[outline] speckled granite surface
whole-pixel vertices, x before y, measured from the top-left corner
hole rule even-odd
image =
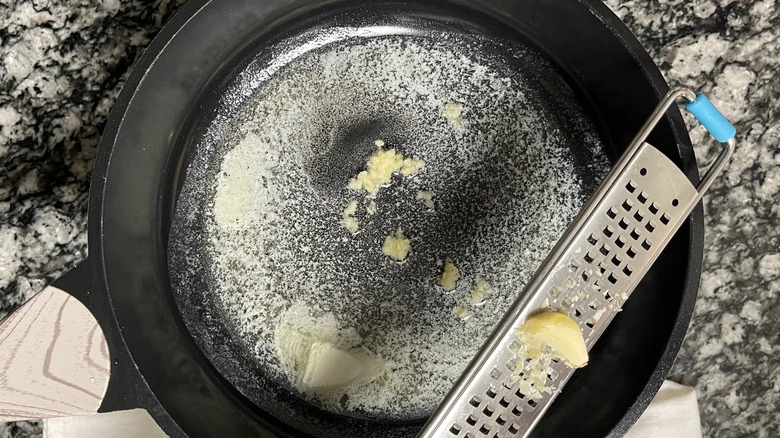
[[[670,83],[687,83],[706,93],[738,127],[740,144],[734,159],[705,199],[706,231],[704,272],[694,319],[670,378],[697,387],[705,436],[780,436],[780,337],[780,302],[776,299],[780,286],[780,82],[780,7],[774,0],[667,0],[655,2],[607,0],[607,4],[627,23],[650,53]],[[121,86],[137,56],[182,0],[148,2],[111,0],[101,1],[0,0],[0,318],[84,257],[86,249],[86,219],[89,176],[102,128]],[[40,423],[0,423],[0,438],[40,436]],[[692,129],[692,137],[700,163],[708,163],[717,151],[700,127]]]
[[[669,83],[689,84],[706,93],[739,130],[739,144],[733,160],[705,198],[705,253],[702,281],[692,323],[671,375],[672,379],[697,388],[705,436],[741,437],[745,436],[780,437],[780,302],[776,299],[780,288],[780,79],[780,5],[772,1],[662,1],[649,10],[646,1],[620,2],[613,0],[608,3],[637,35],[661,69]],[[718,151],[711,141],[704,145],[705,133],[698,126],[691,135],[700,164],[709,162]]]

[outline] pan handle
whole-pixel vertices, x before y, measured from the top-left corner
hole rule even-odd
[[[58,287],[48,286],[0,322],[0,422],[53,417],[82,415],[96,413],[102,402],[107,390],[110,374],[111,362],[108,345],[102,329],[93,315],[80,301]]]

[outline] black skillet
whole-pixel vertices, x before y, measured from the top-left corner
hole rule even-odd
[[[234,385],[235,369],[228,373],[213,351],[201,351],[202,338],[210,336],[185,325],[172,291],[168,260],[168,242],[178,193],[186,177],[187,165],[204,123],[214,117],[221,92],[252,58],[277,41],[315,27],[325,28],[347,24],[357,27],[388,23],[407,29],[447,26],[470,35],[484,35],[520,42],[537,50],[572,89],[572,97],[591,119],[612,160],[617,157],[668,88],[654,64],[623,24],[599,1],[579,0],[359,2],[231,1],[193,1],[186,5],[156,37],[136,67],[116,103],[103,136],[90,190],[89,258],[54,284],[82,301],[99,321],[108,341],[112,362],[109,386],[99,412],[141,407],[146,408],[170,436],[412,436],[424,422],[398,423],[356,419],[327,413],[281,390],[267,394],[248,393],[246,385]],[[589,366],[577,372],[535,431],[534,436],[604,436],[624,434],[647,406],[668,372],[687,328],[699,280],[702,246],[702,209],[697,208],[634,293],[633,298],[596,345]],[[677,163],[695,184],[698,177],[692,150],[680,113],[672,111],[649,140]],[[260,409],[277,403],[285,409]],[[233,341],[224,339],[226,352]]]

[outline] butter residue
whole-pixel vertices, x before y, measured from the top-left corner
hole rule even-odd
[[[399,228],[394,235],[387,236],[382,247],[382,252],[386,255],[397,261],[402,261],[407,257],[411,246],[410,241],[403,233],[402,229]]]
[[[357,210],[357,201],[353,199],[347,206],[343,212],[342,217],[341,224],[348,230],[353,234],[355,234],[359,228],[359,224],[357,220],[354,216]]]
[[[357,176],[350,179],[348,183],[348,188],[352,190],[366,190],[370,196],[375,196],[381,187],[390,182],[393,174],[398,173],[404,176],[409,176],[415,173],[424,167],[425,163],[423,160],[415,158],[406,158],[401,154],[397,153],[395,149],[386,149],[379,149],[370,156],[366,166],[366,170],[360,172]]]
[[[443,273],[440,279],[440,283],[443,288],[447,291],[451,291],[455,289],[456,283],[460,277],[460,274],[458,269],[450,258],[446,258],[444,269]]]
[[[434,195],[432,191],[421,191],[416,194],[416,199],[423,202],[425,206],[431,210],[435,209],[434,208],[433,195]]]
[[[255,134],[248,134],[239,144],[236,148],[226,155],[220,167],[220,176],[215,195],[213,209],[215,222],[222,227],[232,229],[250,226],[255,212],[261,211],[269,215],[274,215],[273,209],[268,207],[274,203],[273,197],[276,190],[273,184],[273,172],[266,166],[258,165],[257,150],[265,150],[273,154],[276,150],[269,148],[257,147],[263,141]]]

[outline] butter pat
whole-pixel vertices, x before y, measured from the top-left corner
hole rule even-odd
[[[386,372],[385,366],[380,357],[363,348],[358,347],[363,341],[353,328],[342,328],[332,314],[327,314],[317,317],[312,317],[313,309],[301,302],[292,305],[283,315],[274,332],[274,339],[284,370],[294,387],[300,392],[314,395],[327,406],[336,406],[344,395],[356,390],[356,388],[378,378]]]
[[[440,282],[441,286],[447,291],[451,291],[455,289],[456,283],[460,277],[460,274],[458,269],[450,258],[446,258],[444,269]]]
[[[359,379],[365,373],[367,366],[366,360],[358,355],[338,349],[329,342],[313,342],[310,347],[302,382],[304,390],[315,390],[325,388],[341,387]]]
[[[382,249],[383,253],[397,261],[401,261],[406,258],[410,250],[410,240],[406,238],[401,229],[399,228],[394,235],[386,237]]]
[[[568,365],[574,368],[581,368],[588,364],[588,355],[586,345],[578,325],[569,316],[559,312],[542,312],[529,317],[517,331],[520,340],[525,343],[531,358],[535,359],[544,355],[545,347],[549,347],[553,356],[563,359]]]

